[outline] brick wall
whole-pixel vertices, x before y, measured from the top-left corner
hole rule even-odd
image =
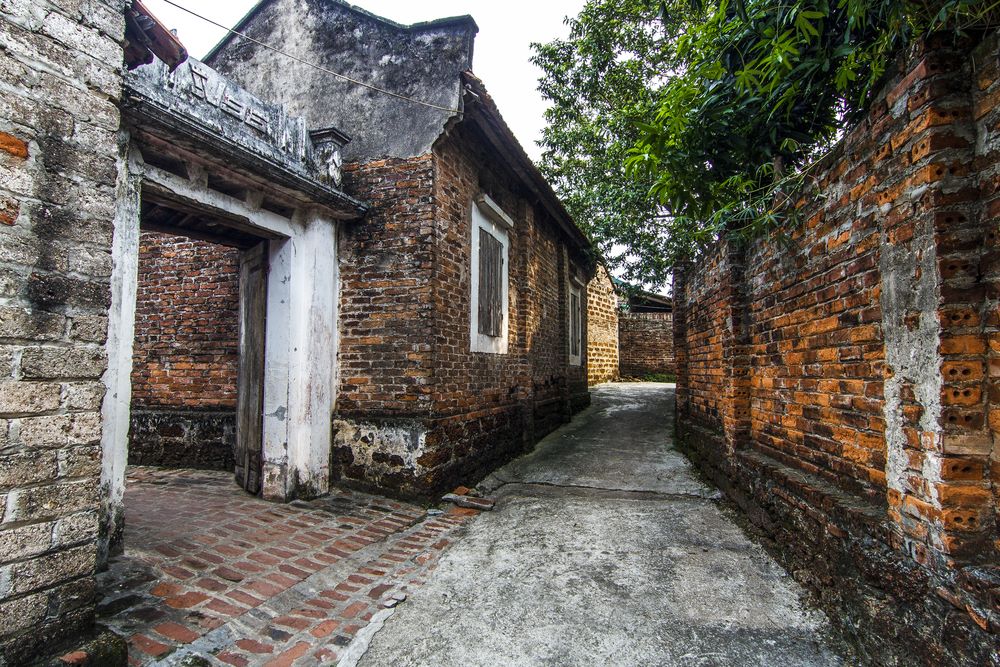
[[[224,469],[232,469],[235,438],[235,415],[239,353],[239,249],[193,239],[152,232],[142,232],[140,242],[129,444],[129,462],[135,464]]]
[[[587,316],[588,320],[587,347],[588,384],[593,385],[617,380],[619,376],[619,314],[618,297],[607,269],[600,265],[595,276],[587,286]]]
[[[796,204],[802,223],[790,231],[787,245],[765,238],[747,247],[725,243],[676,275],[675,344],[678,368],[677,427],[683,446],[771,537],[790,570],[817,592],[866,659],[883,664],[982,664],[999,660],[1000,600],[996,521],[996,456],[988,418],[993,400],[989,345],[997,330],[994,271],[997,124],[992,97],[998,94],[996,36],[975,47],[953,47],[934,40],[914,51],[888,83],[868,115],[817,168],[815,187]]]
[[[976,85],[972,90],[972,115],[981,136],[987,134],[992,139],[978,144],[973,162],[975,185],[979,199],[977,203],[978,225],[965,225],[963,232],[972,239],[982,238],[976,281],[969,281],[969,270],[950,276],[973,284],[972,296],[981,283],[985,298],[981,304],[973,303],[971,308],[955,309],[947,314],[948,321],[955,322],[960,318],[973,328],[976,316],[981,318],[985,358],[975,359],[968,374],[962,365],[957,364],[945,371],[946,377],[966,380],[973,385],[982,379],[982,401],[965,414],[956,414],[955,418],[975,429],[984,417],[991,436],[987,444],[985,437],[971,456],[946,458],[942,463],[942,478],[951,481],[953,488],[959,489],[972,509],[987,514],[976,518],[980,528],[989,526],[989,513],[992,508],[993,530],[983,534],[993,541],[995,553],[1000,553],[1000,520],[997,509],[1000,505],[1000,447],[997,443],[1000,432],[1000,144],[997,140],[997,131],[1000,125],[1000,59],[994,57],[998,50],[997,36],[993,35],[975,51],[982,65],[974,71]],[[953,244],[955,251],[961,251],[962,243]],[[991,485],[992,497],[985,493]]]
[[[672,374],[674,370],[673,337],[673,313],[622,313],[619,317],[619,367],[621,377],[641,378],[650,374]]]
[[[434,493],[462,481],[473,481],[533,443],[588,402],[585,365],[569,367],[566,292],[571,270],[583,277],[583,258],[571,258],[553,220],[526,197],[516,178],[496,162],[484,139],[468,126],[460,125],[428,155],[406,160],[384,160],[347,167],[347,190],[372,204],[373,210],[362,224],[346,226],[341,244],[341,329],[340,376],[332,470],[335,478],[410,495]],[[478,193],[487,192],[515,221],[509,248],[509,347],[506,355],[470,352],[470,284],[471,206]]]
[[[20,664],[58,645],[64,638],[93,625],[99,500],[102,376],[106,367],[105,342],[110,295],[111,251],[118,155],[117,140],[124,21],[121,2],[57,3],[41,1],[0,5],[0,76],[6,89],[0,100],[0,360],[0,620],[0,664]]]

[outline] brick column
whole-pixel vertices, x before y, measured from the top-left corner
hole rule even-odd
[[[915,68],[885,97],[893,115],[908,114],[908,124],[892,138],[892,147],[904,160],[905,168],[894,167],[895,180],[888,182],[877,197],[883,214],[882,297],[886,352],[887,483],[890,516],[897,526],[897,541],[918,562],[931,565],[976,559],[993,527],[992,502],[987,471],[993,440],[986,421],[988,401],[985,385],[990,308],[980,267],[984,244],[984,228],[980,216],[979,190],[973,165],[975,126],[968,84],[967,53],[929,41]]]
[[[747,300],[747,287],[745,279],[746,245],[736,241],[729,241],[724,244],[727,265],[722,289],[725,311],[725,327],[723,331],[724,395],[725,399],[722,417],[727,454],[748,446],[751,432],[750,417],[750,343]]]

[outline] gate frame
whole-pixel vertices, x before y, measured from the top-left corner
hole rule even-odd
[[[337,219],[320,206],[297,206],[290,218],[261,208],[262,192],[250,190],[242,199],[208,188],[204,165],[189,166],[187,179],[145,162],[138,142],[123,130],[121,140],[126,156],[119,170],[112,250],[111,303],[107,344],[108,367],[103,379],[106,389],[103,405],[101,515],[98,562],[102,563],[123,548],[125,471],[127,465],[141,205],[143,191],[196,208],[269,240],[265,332],[262,498],[279,501],[319,496],[328,492],[331,427],[337,384],[337,370],[339,277],[337,255]]]

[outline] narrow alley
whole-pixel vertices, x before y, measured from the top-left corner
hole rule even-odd
[[[670,439],[674,389],[667,384],[623,383],[596,387],[593,405],[572,422],[543,439],[532,454],[517,459],[483,481],[477,490],[498,500],[494,512],[483,512],[446,505],[434,509],[341,490],[319,500],[280,505],[246,495],[226,473],[133,466],[128,475],[126,549],[99,578],[103,599],[98,608],[101,622],[128,639],[130,665],[342,666],[451,665],[843,665],[826,638],[827,618],[803,603],[801,587],[737,526],[718,492],[701,482]]]
[[[760,546],[750,541],[720,504],[720,494],[703,484],[671,440],[673,389],[670,385],[630,383],[598,386],[593,393],[594,404],[570,424],[543,440],[534,452],[497,471],[479,487],[499,497],[496,511],[478,516],[443,557],[430,580],[386,620],[359,664],[365,667],[409,665],[845,665],[826,639],[826,616],[803,605],[803,590]]]

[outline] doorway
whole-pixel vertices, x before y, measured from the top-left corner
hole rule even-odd
[[[98,558],[101,564],[124,547],[126,467],[129,461],[133,368],[146,352],[135,345],[135,333],[145,330],[147,313],[139,312],[140,254],[142,239],[158,233],[167,253],[180,243],[199,247],[202,258],[187,268],[197,275],[173,277],[192,284],[186,305],[195,323],[184,340],[177,340],[178,328],[160,333],[175,336],[169,354],[191,356],[206,340],[211,322],[236,316],[238,333],[234,341],[230,325],[227,342],[211,341],[219,358],[188,359],[172,365],[173,378],[187,390],[197,383],[211,395],[213,371],[226,390],[219,392],[229,403],[211,405],[229,413],[231,455],[214,457],[246,492],[276,501],[315,497],[329,491],[330,418],[334,402],[338,281],[336,212],[252,176],[186,150],[147,137],[151,146],[133,142],[120,180],[113,246],[112,302],[109,312],[108,369],[104,377],[101,535]],[[189,411],[206,406],[205,393],[173,391],[168,381],[160,393]],[[199,294],[198,285],[214,291],[212,280],[225,282],[222,301]],[[186,437],[175,413],[163,431],[178,440]],[[169,262],[162,262],[164,273],[184,273]],[[164,449],[167,445],[161,432],[150,447]],[[209,277],[211,271],[224,268],[228,275]],[[195,457],[212,458],[194,446]]]
[[[261,491],[263,383],[266,317],[267,240],[246,232],[227,228],[224,221],[180,210],[147,194],[141,205],[128,453],[128,464],[184,469],[223,470],[234,473],[237,483],[254,495]]]

